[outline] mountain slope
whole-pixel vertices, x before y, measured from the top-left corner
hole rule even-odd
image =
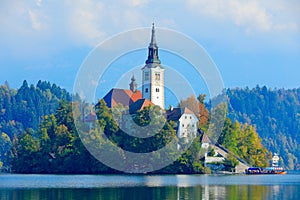
[[[252,89],[246,88],[242,89],[238,88],[234,89],[229,89],[226,91],[229,99],[229,117],[234,120],[237,120],[243,123],[247,123],[255,125],[256,129],[263,141],[263,143],[266,148],[274,153],[279,153],[282,158],[282,164],[290,169],[300,169],[300,149],[298,148],[300,143],[300,88],[296,89],[269,89],[265,86],[261,87],[258,86]]]

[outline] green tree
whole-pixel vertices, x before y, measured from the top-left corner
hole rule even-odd
[[[233,125],[231,121],[228,117],[225,121],[223,129],[221,134],[218,140],[219,143],[224,146],[234,154],[247,161],[251,165],[256,166],[263,167],[267,166],[268,162],[268,153],[266,149],[262,144],[261,140],[258,135],[258,134],[253,127],[247,124],[242,125],[236,121]]]
[[[6,167],[8,164],[9,153],[12,145],[11,141],[9,137],[6,133],[3,132],[1,135],[0,140],[0,161],[2,161],[2,162]]]
[[[197,98],[193,95],[190,96],[186,99],[181,99],[178,105],[178,107],[186,107],[193,111],[194,113],[197,117],[199,121],[199,125],[202,129],[203,128],[208,125],[207,124],[209,119],[209,112],[207,108],[205,107],[204,102],[206,95],[204,94],[200,94]]]
[[[229,170],[229,171],[233,171],[236,166],[237,166],[239,162],[234,156],[232,153],[229,153],[225,159],[224,163],[225,165]]]

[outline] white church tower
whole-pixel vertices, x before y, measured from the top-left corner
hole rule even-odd
[[[161,62],[159,59],[158,52],[158,47],[156,42],[155,33],[154,22],[152,25],[152,30],[151,41],[148,47],[148,58],[145,63],[147,64],[142,68],[142,94],[143,98],[146,98],[156,105],[160,106],[163,110],[164,108],[164,69],[161,65],[160,66]]]

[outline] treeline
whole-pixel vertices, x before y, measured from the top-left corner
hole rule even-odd
[[[11,154],[11,167],[14,172],[25,173],[122,173],[106,166],[94,158],[86,149],[80,140],[84,140],[86,144],[105,146],[107,141],[103,136],[104,132],[108,139],[123,149],[132,152],[141,153],[150,152],[161,148],[171,141],[172,139],[176,139],[175,122],[165,122],[163,127],[158,134],[148,138],[133,138],[122,131],[115,121],[116,117],[113,117],[112,110],[108,108],[102,99],[95,107],[96,114],[98,118],[98,126],[91,129],[88,125],[82,128],[87,130],[79,136],[76,128],[74,124],[74,120],[81,120],[79,114],[75,119],[72,110],[72,103],[62,102],[54,115],[45,116],[38,130],[36,131],[27,131],[24,135],[13,142]],[[249,126],[242,127],[237,121],[234,125],[227,119],[222,133],[219,139],[223,145],[239,156],[244,158],[247,162],[255,164],[257,166],[265,166],[266,151],[260,143],[257,133]],[[172,164],[153,173],[208,173],[209,169],[204,167],[203,164],[200,138],[202,138],[200,133],[189,148]],[[134,114],[133,119],[139,125],[144,126],[150,123],[149,110],[152,114],[152,119],[154,124],[159,124],[159,118],[160,108],[156,107],[148,107]],[[225,160],[224,164],[228,165],[232,168],[238,163],[231,157]],[[100,154],[104,154],[111,149],[109,147],[95,150]],[[230,139],[234,133],[243,136],[236,136],[234,143]],[[132,163],[126,163],[126,158],[120,161],[124,165]],[[244,155],[236,148],[245,150]],[[177,149],[175,147],[174,152],[171,156],[176,154]],[[246,156],[248,152],[253,154],[250,156]],[[256,158],[254,154],[260,152]],[[152,134],[151,129],[149,129],[149,134]],[[148,168],[149,163],[144,163]],[[119,113],[118,118],[123,113]],[[79,104],[74,106],[80,106]]]
[[[22,136],[27,129],[31,129],[36,130],[43,119],[43,116],[48,115],[55,112],[61,100],[71,101],[71,96],[66,90],[61,88],[55,84],[51,84],[45,81],[38,81],[37,86],[32,85],[28,85],[26,79],[18,90],[10,88],[8,81],[4,83],[6,84],[0,86],[0,131],[1,135],[0,140],[0,161],[2,161],[5,168],[8,164],[7,162],[8,150],[11,145],[13,140]]]
[[[76,128],[74,124],[74,117],[72,111],[72,103],[65,102],[61,102],[59,107],[56,113],[49,116],[45,116],[37,131],[27,131],[24,135],[13,142],[11,153],[11,168],[13,172],[24,173],[122,173],[106,166],[94,158],[86,149],[81,141],[82,138],[86,143],[101,144],[105,146],[106,141],[103,136],[104,132],[109,139],[125,150],[133,152],[149,152],[161,148],[172,139],[176,138],[176,134],[171,123],[166,123],[159,133],[154,136],[147,139],[141,138],[133,138],[122,131],[113,119],[112,112],[102,99],[97,105],[95,110],[99,120],[98,122],[99,126],[92,129],[86,127],[87,133],[81,133],[81,140]],[[171,165],[155,173],[204,173],[204,167],[197,157],[201,145],[198,138],[187,152]],[[158,107],[149,107],[136,113],[134,119],[139,125],[144,125],[149,123],[149,111],[159,112]],[[110,151],[109,147],[103,150]],[[80,121],[80,116],[76,119]],[[107,152],[98,152],[104,154]]]
[[[22,85],[18,90],[12,89],[9,86],[8,82],[1,86],[0,87],[0,110],[1,108],[0,117],[0,131],[6,133],[12,138],[14,133],[18,135],[28,128],[37,129],[41,121],[43,116],[48,115],[55,112],[61,100],[71,101],[71,96],[66,90],[61,88],[55,84],[50,84],[50,82],[43,81],[39,81],[35,87],[33,84],[29,85],[25,79]]]
[[[10,159],[11,169],[13,172],[22,173],[96,173],[104,171],[114,171],[112,170],[108,170],[108,167],[99,162],[92,156],[88,152],[82,143],[75,127],[72,109],[72,103],[61,101],[56,113],[44,117],[37,131],[28,131],[19,138],[15,139],[12,146]]]
[[[278,153],[282,159],[282,164],[292,170],[300,170],[300,151],[299,147],[300,143],[300,88],[296,89],[269,89],[265,86],[261,87],[258,86],[252,89],[247,88],[241,89],[238,88],[234,89],[229,89],[226,91],[229,99],[229,117],[233,120],[237,120],[241,122],[251,124],[255,126],[257,131],[262,139],[262,142],[267,149],[274,153]]]
[[[10,129],[1,129],[0,146],[0,166],[3,161],[4,168],[9,169],[13,172],[22,173],[121,173],[101,163],[90,154],[82,142],[105,146],[106,140],[103,134],[111,141],[127,151],[139,153],[150,152],[162,148],[172,140],[178,140],[176,136],[176,122],[167,122],[163,119],[155,116],[161,115],[161,110],[157,107],[148,107],[131,116],[134,122],[141,126],[145,126],[151,122],[158,125],[164,123],[159,133],[147,138],[135,138],[127,134],[124,128],[119,127],[116,120],[122,119],[128,112],[122,112],[125,108],[119,108],[114,111],[106,106],[102,99],[95,107],[97,118],[97,126],[93,126],[83,123],[84,134],[79,135],[78,130],[75,126],[75,121],[83,121],[84,116],[79,112],[90,106],[83,102],[71,102],[71,96],[64,90],[47,82],[40,81],[36,86],[29,86],[25,80],[22,86],[19,90],[10,89],[7,83],[1,87],[4,92],[2,100],[9,96],[11,108],[6,107],[10,104],[1,104],[6,113],[9,109],[13,109],[14,105],[18,105],[21,110],[14,110],[10,118],[3,116],[2,121],[13,122]],[[244,159],[249,163],[258,166],[266,166],[267,150],[262,146],[258,135],[253,127],[236,122],[232,123],[228,118],[222,131],[219,142],[238,156]],[[172,164],[154,173],[206,173],[210,170],[205,168],[200,155],[202,154],[200,138],[203,131],[199,130],[199,134],[190,147]],[[195,115],[200,116],[199,125],[205,131],[209,122],[209,111],[203,104],[205,96],[201,95],[197,98],[191,97],[185,100],[181,100],[180,105],[189,107],[193,109],[199,108]],[[229,157],[223,163],[233,168],[237,163],[233,157]],[[39,120],[34,122],[28,113],[33,113]],[[14,115],[25,115],[17,121]],[[111,150],[103,148],[101,154]],[[153,130],[149,129],[147,134],[152,135]],[[12,129],[18,124],[19,130]],[[150,120],[149,111],[153,115]],[[23,109],[19,104],[26,105]],[[174,149],[174,156],[177,149]]]

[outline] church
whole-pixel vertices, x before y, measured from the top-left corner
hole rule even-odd
[[[158,106],[162,109],[167,120],[171,120],[177,123],[176,129],[178,138],[185,138],[187,139],[196,136],[198,128],[197,126],[198,122],[198,118],[196,116],[192,111],[187,108],[175,108],[171,107],[169,110],[165,110],[164,87],[164,82],[165,78],[164,76],[165,70],[160,61],[158,47],[156,37],[154,23],[152,25],[151,37],[150,42],[148,48],[148,56],[144,66],[142,68],[142,91],[138,90],[138,85],[134,76],[132,76],[131,81],[129,85],[129,89],[125,89],[115,88],[111,89],[103,98],[109,108],[113,108],[119,104],[129,108],[129,112],[132,113],[136,112],[148,106]]]
[[[148,57],[146,61],[145,60],[145,65],[142,69],[142,92],[138,90],[136,80],[134,76],[131,78],[131,82],[129,85],[129,89],[124,89],[114,88],[109,91],[103,98],[106,102],[107,106],[111,108],[120,104],[124,106],[130,106],[138,100],[141,99],[146,99],[151,102],[155,105],[159,106],[163,111],[165,106],[164,97],[164,69],[161,65],[161,61],[159,59],[158,50],[158,46],[156,41],[155,30],[154,24],[152,24],[152,28],[151,39],[150,43],[148,47]]]

